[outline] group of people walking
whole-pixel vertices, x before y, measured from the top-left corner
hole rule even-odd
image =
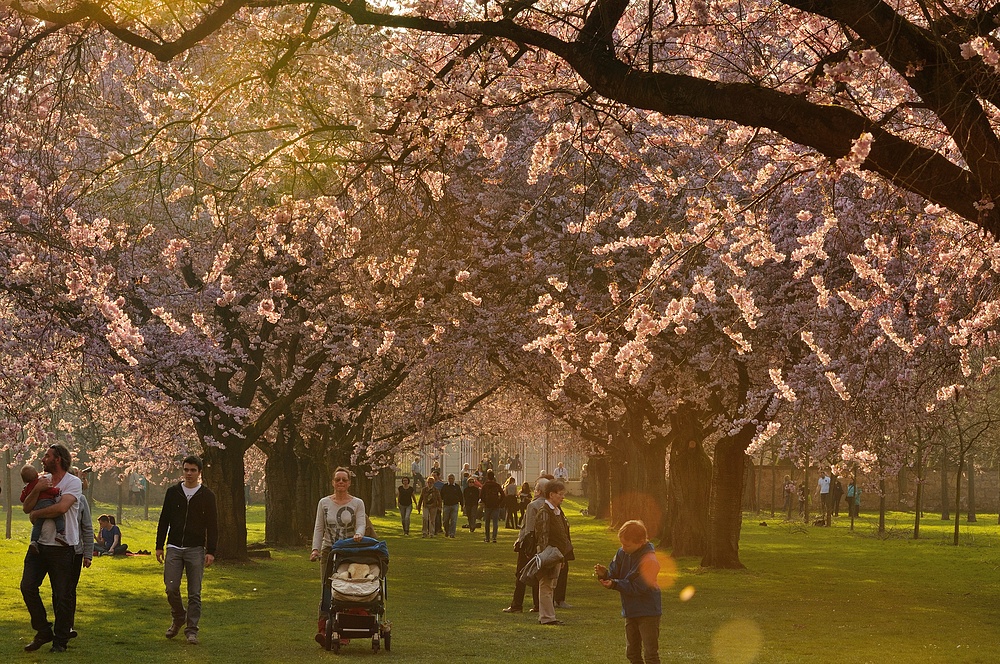
[[[47,447],[42,459],[43,473],[21,471],[26,483],[21,504],[35,527],[24,561],[20,589],[35,635],[23,650],[32,652],[51,642],[51,652],[66,652],[70,639],[78,636],[74,626],[77,602],[77,588],[83,568],[90,568],[95,553],[120,554],[128,548],[121,542],[121,531],[110,514],[99,517],[100,529],[95,543],[90,506],[84,494],[84,484],[73,468],[71,454],[65,446],[57,444]],[[214,494],[201,484],[202,460],[190,455],[182,463],[184,481],[168,488],[157,527],[156,559],[164,565],[164,584],[173,619],[165,637],[172,638],[184,629],[188,644],[197,644],[201,606],[201,583],[204,567],[213,563],[217,538],[217,512]],[[51,584],[54,620],[50,621],[39,589],[46,576]],[[187,606],[183,602],[180,592],[181,575],[187,575]]]
[[[459,506],[464,505],[470,531],[478,529],[478,508],[485,509],[484,542],[495,542],[501,508],[514,515],[506,525],[518,526],[515,595],[504,613],[522,613],[527,588],[532,587],[533,608],[541,625],[564,625],[555,612],[557,608],[571,608],[565,601],[568,564],[575,559],[569,524],[562,506],[566,493],[566,483],[548,474],[536,481],[533,493],[525,496],[526,482],[513,495],[498,483],[492,470],[486,470],[481,486],[472,473],[463,474],[464,488],[456,484],[454,474],[439,488],[436,476],[429,477],[417,501],[417,509],[424,514],[424,536],[433,536],[434,515],[443,510],[444,534],[454,538]],[[20,589],[36,635],[24,649],[33,652],[51,641],[53,652],[64,652],[75,635],[76,589],[82,568],[90,567],[95,550],[90,510],[80,480],[72,471],[70,451],[60,444],[46,448],[42,461],[45,473],[30,480],[23,497],[23,509],[40,528],[25,558]],[[187,643],[198,644],[202,581],[205,568],[214,563],[218,536],[218,519],[215,495],[201,483],[203,464],[198,456],[187,456],[182,463],[182,481],[167,488],[157,526],[155,559],[164,565],[163,579],[172,621],[164,636],[172,639],[183,630]],[[618,532],[622,546],[609,566],[595,565],[595,573],[602,586],[620,592],[626,624],[626,652],[630,662],[656,662],[661,597],[656,582],[657,562],[641,522],[629,522]],[[333,473],[333,492],[318,502],[310,559],[323,561],[316,641],[325,645],[332,591],[325,570],[335,541],[376,536],[361,499],[350,494],[351,472],[340,466]],[[109,515],[101,515],[99,541],[102,549],[112,554],[121,544],[121,531]],[[52,587],[54,621],[49,620],[40,593],[41,582],[48,576]],[[412,510],[414,491],[405,477],[398,491],[399,504]],[[187,604],[182,600],[180,587],[183,576],[187,576]],[[408,514],[403,517],[404,533],[409,533]],[[518,499],[515,507],[506,500],[512,495]]]
[[[467,463],[459,484],[454,474],[449,474],[446,481],[433,472],[427,477],[419,494],[408,478],[403,477],[397,491],[397,499],[404,536],[409,536],[413,509],[422,515],[421,537],[433,537],[441,533],[450,538],[456,537],[460,511],[468,521],[463,527],[474,533],[482,524],[485,542],[496,542],[501,519],[507,529],[518,529],[522,523],[527,505],[531,498],[530,485],[526,482],[519,486],[512,475],[501,486],[492,468],[480,473],[470,471]]]

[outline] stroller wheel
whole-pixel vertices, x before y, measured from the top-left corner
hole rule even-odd
[[[337,623],[337,619],[332,616],[326,622],[326,649],[335,652],[340,652],[340,634],[338,634]]]
[[[380,648],[380,644],[378,635],[376,634],[372,639],[372,651],[374,652],[378,652]]]

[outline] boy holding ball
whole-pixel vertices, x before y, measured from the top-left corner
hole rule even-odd
[[[661,596],[657,581],[660,566],[644,525],[642,521],[632,520],[622,525],[618,533],[621,546],[608,567],[595,564],[594,571],[601,584],[606,588],[617,591],[621,594],[622,614],[625,618],[626,646],[626,657],[631,664],[659,664],[658,643],[660,617],[662,613]]]

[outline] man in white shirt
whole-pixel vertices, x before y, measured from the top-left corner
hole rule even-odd
[[[831,478],[827,471],[823,470],[817,484],[816,490],[820,497],[822,513],[825,525],[830,525],[830,517],[829,517],[831,505],[830,497],[831,483]]]
[[[568,469],[565,468],[563,462],[558,462],[557,466],[553,473],[555,479],[561,481],[565,483],[569,478],[569,474]]]
[[[35,637],[23,650],[30,652],[37,650],[47,643],[53,641],[52,652],[66,652],[75,615],[74,560],[76,547],[80,541],[80,501],[82,497],[82,482],[68,471],[71,466],[71,455],[66,447],[57,444],[49,446],[42,460],[42,465],[48,476],[42,476],[24,501],[23,508],[33,522],[39,518],[44,519],[41,536],[38,541],[38,553],[29,552],[25,557],[20,589],[31,619],[32,628],[36,631]],[[50,580],[55,621],[49,622],[40,594],[40,587],[47,574]],[[55,486],[61,492],[58,501],[51,506],[35,510],[39,492]],[[57,542],[54,516],[65,516],[65,532],[64,543]]]

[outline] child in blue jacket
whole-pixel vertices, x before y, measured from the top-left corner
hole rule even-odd
[[[609,566],[595,565],[594,570],[601,584],[606,588],[618,591],[621,596],[622,614],[625,618],[626,646],[626,657],[631,664],[659,664],[658,645],[660,617],[662,613],[661,596],[657,581],[660,566],[646,529],[642,521],[633,520],[621,525],[618,535],[621,546]]]

